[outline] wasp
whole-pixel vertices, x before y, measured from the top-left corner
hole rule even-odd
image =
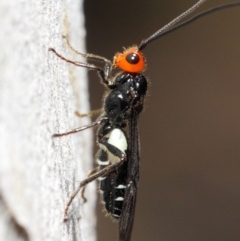
[[[126,49],[122,53],[118,53],[113,57],[113,62],[101,56],[93,54],[80,54],[90,61],[97,61],[104,64],[103,68],[93,64],[73,61],[67,59],[58,53],[54,48],[48,49],[57,55],[61,59],[76,66],[83,67],[97,72],[99,76],[101,83],[107,87],[108,91],[103,104],[103,110],[99,118],[94,122],[89,125],[74,129],[68,132],[55,134],[52,137],[59,137],[79,132],[92,127],[98,126],[97,135],[97,141],[99,149],[97,155],[97,160],[98,168],[92,172],[86,179],[81,182],[76,190],[71,195],[64,211],[65,221],[67,217],[68,210],[77,193],[89,183],[99,178],[99,186],[102,200],[106,210],[111,216],[119,221],[119,241],[129,241],[131,238],[131,234],[133,226],[139,178],[140,151],[138,121],[140,114],[144,107],[144,102],[148,87],[148,80],[143,74],[146,64],[146,60],[142,52],[148,44],[166,34],[171,32],[192,22],[199,18],[216,11],[240,5],[239,2],[218,6],[198,14],[183,23],[175,25],[181,20],[201,5],[206,0],[201,0],[169,23],[141,42],[138,46],[136,45]],[[113,76],[113,69],[119,68],[122,71]]]

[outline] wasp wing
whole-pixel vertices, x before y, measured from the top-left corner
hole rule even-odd
[[[119,241],[130,241],[131,235],[134,219],[135,208],[136,204],[139,175],[139,162],[140,158],[139,153],[140,146],[139,142],[138,125],[138,113],[132,110],[131,116],[129,120],[129,146],[128,167],[128,171],[127,186],[125,192],[124,202],[123,204],[122,213],[119,222]]]

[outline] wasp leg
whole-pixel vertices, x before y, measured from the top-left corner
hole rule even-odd
[[[97,71],[100,78],[103,84],[109,86],[111,82],[110,79],[111,76],[110,75],[112,71],[112,63],[110,62],[111,63],[106,62],[104,68],[99,67],[93,64],[84,63],[70,60],[64,57],[60,54],[53,48],[49,48],[49,51],[53,52],[54,54],[66,62],[70,63],[76,66],[81,67],[87,68],[88,70],[92,70]],[[95,59],[93,58],[99,59],[104,57],[97,56],[90,54],[86,54],[85,58],[90,58]]]
[[[88,125],[77,128],[74,129],[64,133],[57,133],[52,135],[53,138],[58,137],[60,137],[75,133],[91,128],[100,124],[110,119],[107,117],[103,117],[98,120]]]
[[[126,159],[126,155],[122,153],[120,161],[114,164],[108,166],[94,174],[90,176],[81,182],[80,183],[76,190],[71,194],[67,203],[64,210],[64,221],[67,221],[68,219],[68,215],[67,217],[68,210],[73,200],[81,189],[82,188],[86,186],[89,183],[95,180],[99,177],[107,175],[119,167]]]
[[[75,111],[75,115],[80,118],[87,117],[93,117],[91,116],[96,115],[102,112],[102,108],[100,108],[98,109],[92,110],[87,113],[85,113],[83,114],[77,111]]]
[[[80,55],[85,58],[98,61],[103,62],[106,64],[111,65],[112,65],[111,61],[107,59],[104,57],[89,53],[84,54],[78,51],[73,47],[72,46],[69,41],[67,37],[65,36],[63,36],[63,37],[66,41],[68,47],[74,52],[79,55]]]
[[[84,203],[88,201],[87,200],[85,196],[84,195],[84,191],[85,193],[86,186],[84,186],[81,191],[81,196],[84,202]],[[98,172],[99,170],[98,166],[97,168],[96,168],[92,170],[88,173],[88,177],[89,177],[94,174]]]
[[[85,180],[81,181],[79,185],[73,193],[71,194],[67,203],[64,210],[64,221],[67,221],[68,219],[68,215],[67,217],[68,210],[73,200],[81,189],[83,188],[89,183],[100,177],[105,176],[117,169],[121,166],[123,162],[127,160],[126,155],[125,153],[124,153],[116,147],[106,142],[108,141],[102,138],[98,138],[100,143],[105,146],[108,150],[110,152],[114,155],[119,158],[119,161],[116,163],[109,165],[102,169],[91,175],[87,178]]]

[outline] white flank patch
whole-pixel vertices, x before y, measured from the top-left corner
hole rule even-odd
[[[107,178],[105,177],[99,177],[98,180],[101,181]]]
[[[97,160],[98,165],[109,165],[109,161],[102,161],[98,159]]]
[[[127,149],[127,141],[125,136],[123,132],[122,131],[122,130],[116,128],[112,130],[109,136],[108,143],[116,147],[124,153]]]
[[[114,188],[117,189],[125,189],[127,187],[124,185],[120,185],[122,184],[118,185],[118,186]]]

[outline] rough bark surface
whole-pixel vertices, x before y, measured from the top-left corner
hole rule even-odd
[[[80,181],[85,178],[92,165],[91,140],[91,131],[88,130],[78,134],[65,137],[52,139],[51,134],[65,131],[89,123],[87,118],[79,119],[74,115],[74,111],[87,112],[89,107],[88,100],[88,89],[86,77],[86,70],[69,65],[47,50],[51,47],[70,59],[81,59],[68,48],[62,36],[67,35],[72,45],[80,51],[85,52],[84,38],[85,34],[82,1],[69,0],[31,1],[24,0],[18,1],[9,0],[0,2],[1,29],[0,38],[0,134],[0,239],[7,241],[27,240],[36,241],[51,240],[55,241],[80,240],[94,241],[96,223],[94,213],[96,197],[94,184],[89,185],[86,192],[89,201],[85,205],[79,197],[74,201],[69,211],[69,222],[63,223],[63,210],[69,195]]]

